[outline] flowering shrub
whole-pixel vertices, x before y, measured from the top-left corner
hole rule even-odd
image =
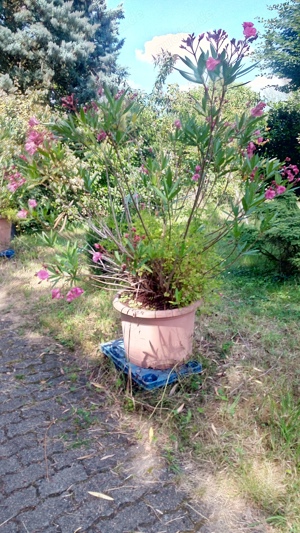
[[[226,259],[220,260],[215,251],[215,244],[226,235],[232,235],[229,254],[246,252],[247,246],[241,240],[243,221],[259,210],[265,201],[282,194],[292,186],[297,177],[290,181],[287,167],[283,168],[279,160],[261,157],[256,147],[264,142],[259,126],[265,107],[263,101],[249,108],[229,122],[224,119],[223,112],[229,87],[255,67],[243,68],[242,61],[257,33],[252,23],[244,23],[244,40],[230,40],[223,30],[200,35],[197,39],[193,33],[183,41],[182,47],[188,55],[179,58],[188,70],[177,69],[185,78],[203,87],[203,97],[195,102],[194,114],[176,118],[170,132],[169,149],[150,153],[133,174],[129,172],[122,159],[122,150],[141,149],[142,143],[136,127],[137,117],[143,110],[127,91],[111,92],[106,90],[95,105],[71,112],[66,119],[52,126],[54,135],[71,143],[87,158],[98,158],[105,166],[109,211],[108,216],[90,222],[90,226],[97,238],[89,252],[99,272],[91,277],[108,288],[121,288],[127,290],[131,298],[157,309],[185,306],[207,294]],[[79,252],[69,248],[70,255],[59,258],[55,264],[49,265],[50,279],[55,283],[64,276],[75,285],[80,277]],[[230,211],[213,226],[209,218],[219,205],[215,189],[221,197],[233,176],[238,177],[240,182],[240,199],[231,202]],[[210,49],[206,52],[200,45],[206,38]],[[262,216],[260,220],[261,230],[270,219]],[[184,158],[188,148],[189,159]],[[223,190],[217,189],[221,183]]]

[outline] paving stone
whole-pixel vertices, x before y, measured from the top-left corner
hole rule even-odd
[[[150,509],[142,502],[138,502],[138,504],[128,506],[117,512],[114,517],[107,520],[101,520],[97,525],[100,529],[101,533],[110,533],[113,531],[120,533],[140,531],[139,525],[141,527],[142,531],[145,526],[149,529],[146,529],[147,533],[154,524],[158,522],[158,518],[151,509]]]
[[[46,465],[44,461],[42,464],[38,463],[32,464],[25,468],[24,468],[17,474],[6,475],[4,479],[3,478],[5,492],[9,493],[20,488],[28,487],[38,480],[43,478],[46,473]]]
[[[17,516],[21,511],[24,511],[29,508],[34,508],[39,504],[36,494],[36,489],[33,487],[28,487],[28,488],[14,492],[13,494],[3,499],[2,504],[0,507],[0,523],[4,522],[4,521],[13,516]]]
[[[34,533],[42,531],[47,527],[51,525],[52,526],[56,524],[59,516],[65,513],[67,514],[71,512],[71,503],[65,498],[56,497],[52,498],[49,498],[42,503],[37,506],[34,510],[23,513],[18,517],[25,525],[30,533]]]
[[[171,533],[204,532],[202,520],[186,507],[187,497],[172,482],[173,478],[164,467],[159,469],[159,481],[152,476],[149,483],[143,476],[127,478],[133,473],[133,462],[137,464],[141,451],[133,436],[120,433],[118,423],[112,416],[110,409],[94,390],[86,387],[86,372],[77,371],[76,390],[70,390],[69,372],[62,373],[61,368],[73,369],[79,362],[62,351],[58,354],[52,348],[49,352],[49,344],[26,342],[11,330],[2,328],[12,325],[0,319],[1,354],[0,350],[1,367],[5,372],[0,372],[0,493],[2,497],[0,504],[0,525],[9,518],[9,522],[0,527],[1,533],[74,533],[77,529],[81,533],[130,533],[138,531],[142,533]],[[81,427],[77,420],[76,409],[84,409],[90,412],[91,402],[98,405],[98,409],[90,413],[95,423],[90,427]],[[89,492],[99,492],[112,496],[113,501],[91,496]],[[24,380],[15,379],[17,374],[24,375]]]
[[[6,474],[9,474],[14,473],[19,471],[21,467],[21,463],[20,462],[15,455],[14,457],[7,458],[0,460],[0,476],[2,476]]]
[[[162,498],[160,489],[158,492],[148,494],[145,498],[145,502],[149,504],[156,509],[158,509],[162,512],[166,512],[172,510],[174,510],[180,506],[186,498],[186,495],[181,492],[182,491],[177,491],[174,485],[163,486],[163,498]]]
[[[10,438],[17,436],[24,435],[28,434],[26,433],[36,432],[37,427],[34,419],[26,419],[28,420],[23,420],[19,423],[13,424],[8,427],[7,436]],[[44,421],[42,430],[46,431],[45,430],[46,428],[49,423],[48,421]]]
[[[42,499],[48,496],[53,495],[60,494],[67,490],[70,486],[77,482],[83,481],[87,479],[87,475],[84,469],[81,464],[76,464],[62,470],[51,475],[49,481],[43,479],[39,484],[39,492]]]

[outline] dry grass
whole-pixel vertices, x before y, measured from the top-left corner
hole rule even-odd
[[[39,283],[34,275],[49,258],[45,249],[38,247],[32,248],[32,239],[22,238],[16,245],[16,259],[0,262],[0,313],[16,322],[21,333],[33,335],[46,334],[74,350],[79,359],[97,358],[97,367],[91,377],[107,390],[107,400],[119,415],[125,426],[133,427],[141,441],[143,460],[134,466],[144,478],[158,462],[162,451],[171,469],[178,473],[178,481],[195,498],[205,503],[207,511],[207,529],[208,533],[267,532],[300,533],[299,475],[300,461],[300,354],[299,308],[300,289],[295,280],[281,282],[257,275],[234,273],[225,278],[221,297],[212,311],[199,317],[196,328],[194,357],[202,362],[204,370],[202,376],[194,376],[162,391],[148,392],[132,389],[122,375],[118,375],[109,361],[99,358],[98,346],[100,342],[110,340],[120,335],[119,321],[111,306],[111,298],[105,293],[86,287],[86,295],[69,305],[62,301],[51,301],[47,282]]]

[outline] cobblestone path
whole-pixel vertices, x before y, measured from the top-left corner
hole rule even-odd
[[[207,532],[202,510],[189,500],[186,494],[178,490],[171,475],[167,470],[162,460],[156,459],[148,466],[147,450],[137,442],[133,434],[123,430],[105,402],[101,389],[92,391],[83,371],[74,376],[72,369],[77,362],[67,354],[61,353],[60,349],[19,336],[9,321],[0,319],[0,533],[170,533]],[[114,499],[105,499],[94,496],[90,492],[102,493]]]

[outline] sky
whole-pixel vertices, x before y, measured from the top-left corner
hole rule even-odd
[[[276,17],[276,11],[270,11],[267,6],[275,5],[283,2],[276,0],[252,0],[248,3],[241,0],[171,0],[107,0],[107,8],[114,8],[122,3],[124,10],[125,18],[121,21],[119,29],[120,37],[125,38],[125,43],[119,57],[119,63],[129,68],[129,83],[134,88],[138,88],[150,93],[156,77],[156,71],[152,62],[152,54],[158,54],[162,48],[175,52],[182,53],[178,47],[182,39],[189,33],[199,34],[208,31],[221,28],[227,32],[230,39],[234,37],[238,39],[243,38],[242,22],[253,22],[258,31],[263,31],[263,25],[257,21],[258,16],[267,19]],[[251,80],[250,87],[257,91],[270,82],[260,76],[252,80],[261,73],[257,69],[247,80]],[[187,82],[178,74],[173,74],[168,78],[167,83],[178,83],[183,89],[187,87]]]

